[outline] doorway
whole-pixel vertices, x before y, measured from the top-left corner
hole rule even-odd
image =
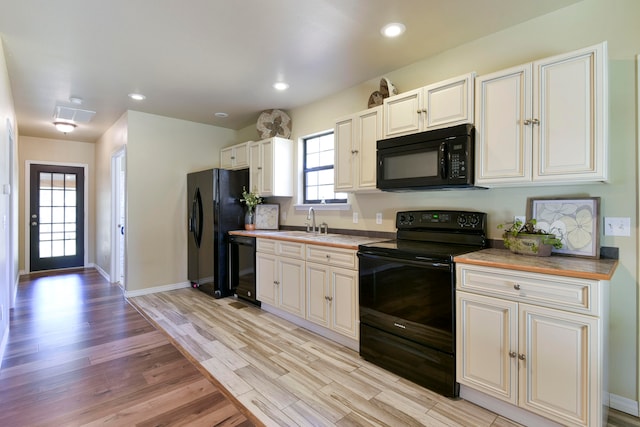
[[[113,233],[112,235],[111,258],[111,281],[117,284],[124,290],[126,290],[125,274],[126,256],[126,151],[123,147],[122,149],[113,154],[111,164],[111,179],[112,209],[111,220]]]
[[[29,251],[30,271],[50,270],[85,266],[85,171],[83,167],[48,164],[30,164],[29,205]]]

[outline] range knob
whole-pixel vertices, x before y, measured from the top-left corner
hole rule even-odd
[[[459,215],[457,219],[457,223],[460,227],[464,227],[466,225],[467,221],[467,219],[465,215]]]

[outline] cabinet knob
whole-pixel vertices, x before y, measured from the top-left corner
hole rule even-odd
[[[513,284],[515,285],[513,286],[515,290],[519,290],[521,289],[520,285],[516,283],[517,284]]]
[[[511,351],[510,353],[509,351],[509,355],[511,358],[515,358],[517,357],[517,353],[513,351]]]
[[[523,123],[526,127],[527,126],[531,125],[532,121],[529,119],[526,119],[526,121],[525,119]]]
[[[426,109],[422,109],[422,113],[425,113],[426,115],[427,111]]]
[[[525,359],[525,355],[523,354],[519,354],[518,357],[518,359],[524,361]]]
[[[422,112],[422,111],[418,109],[416,112],[418,113],[416,114],[421,114]]]
[[[540,123],[539,119],[535,118],[531,120],[531,123],[534,125],[539,125]]]
[[[231,158],[230,156],[231,160],[235,160],[235,156],[231,156]]]

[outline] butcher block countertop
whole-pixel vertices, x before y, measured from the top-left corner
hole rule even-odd
[[[311,244],[340,248],[358,250],[358,245],[370,243],[389,239],[352,235],[328,233],[329,234],[312,233],[303,231],[256,230],[252,231],[242,230],[229,231],[229,234],[261,238],[287,241]]]
[[[540,257],[515,254],[505,249],[490,248],[461,255],[454,258],[454,262],[529,272],[549,274],[577,278],[599,280],[611,280],[619,261],[613,259],[593,259],[554,255],[547,257]]]

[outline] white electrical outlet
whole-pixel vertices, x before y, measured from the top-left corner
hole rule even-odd
[[[382,224],[382,213],[376,213],[376,224]]]
[[[358,223],[359,217],[358,219],[358,214],[357,212],[353,212],[353,222],[354,224]]]
[[[609,236],[630,236],[630,217],[604,217],[604,235]]]

